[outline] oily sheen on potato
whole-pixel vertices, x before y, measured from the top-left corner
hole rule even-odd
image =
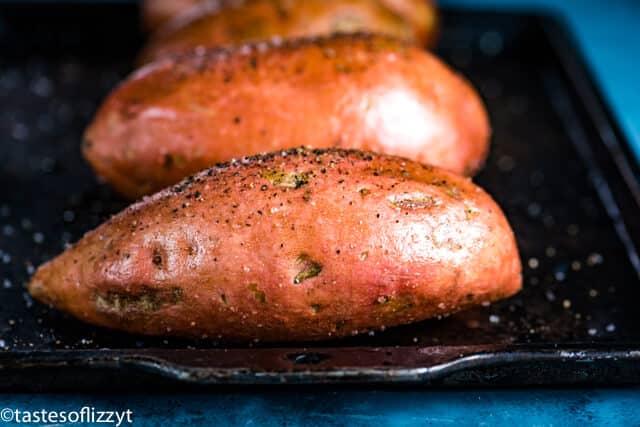
[[[467,178],[397,157],[339,149],[319,150],[300,149],[248,158],[208,169],[134,205],[91,232],[58,257],[38,268],[28,288],[34,297],[90,323],[136,333],[240,341],[304,341],[342,337],[422,320],[513,295],[521,286],[521,266],[514,237],[506,218],[491,197]]]
[[[343,35],[319,39],[306,39],[279,44],[265,43],[226,49],[207,49],[164,59],[141,69],[116,88],[100,108],[85,134],[83,153],[96,172],[124,196],[134,198],[157,191],[213,164],[245,156],[304,145],[313,148],[337,147],[368,150],[402,156],[459,173],[473,174],[483,163],[488,150],[490,130],[486,111],[476,91],[462,78],[431,54],[411,45],[382,36]]]
[[[227,1],[214,4],[206,2],[175,19],[155,33],[140,57],[139,63],[146,63],[166,55],[186,51],[198,46],[222,46],[269,39],[273,37],[290,38],[327,35],[337,33],[371,32],[385,34],[424,46],[432,44],[436,34],[436,13],[434,5],[424,0],[273,0]]]

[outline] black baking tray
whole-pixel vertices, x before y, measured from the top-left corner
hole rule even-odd
[[[640,263],[636,249],[640,244],[640,193],[637,164],[561,22],[544,15],[445,10],[438,53],[477,86],[488,107],[494,132],[491,154],[484,171],[475,179],[499,201],[515,230],[524,266],[524,290],[513,298],[446,317],[348,339],[318,343],[241,346],[212,341],[198,342],[130,335],[87,325],[31,300],[24,287],[34,268],[126,205],[103,184],[98,183],[80,156],[79,146],[83,129],[106,93],[131,70],[132,61],[143,40],[135,4],[102,2],[98,4],[38,5],[0,2],[0,267],[0,390],[96,389],[171,386],[368,383],[449,386],[559,384],[640,384]]]

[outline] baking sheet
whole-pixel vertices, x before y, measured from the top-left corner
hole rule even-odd
[[[127,204],[95,179],[78,152],[82,133],[103,96],[128,73],[143,36],[138,33],[136,5],[108,2],[97,5],[0,5],[0,159],[0,375],[0,388],[60,388],[60,376],[83,377],[81,388],[101,385],[100,375],[117,370],[140,374],[143,383],[172,382],[195,384],[317,383],[358,382],[473,385],[603,382],[610,383],[639,382],[640,333],[638,241],[640,237],[638,175],[625,143],[596,91],[573,45],[560,24],[549,17],[521,14],[500,14],[445,10],[438,54],[475,84],[487,104],[494,132],[491,155],[484,171],[474,179],[498,200],[514,228],[524,264],[524,291],[510,299],[450,316],[352,338],[297,346],[289,344],[239,346],[230,343],[141,337],[89,326],[31,300],[24,287],[35,268]]]

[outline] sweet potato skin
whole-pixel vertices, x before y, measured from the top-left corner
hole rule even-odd
[[[285,0],[201,1],[194,7],[188,8],[186,4],[195,2],[182,0],[174,5],[165,4],[163,0],[146,2],[143,8],[146,22],[168,22],[154,34],[139,60],[140,64],[145,63],[169,54],[188,50],[197,46],[223,46],[268,39],[276,36],[286,38],[326,35],[339,32],[351,33],[360,31],[382,33],[425,46],[433,46],[437,32],[437,14],[435,4],[426,0]],[[174,20],[167,20],[166,15],[172,8],[176,12]]]
[[[221,339],[238,342],[319,340],[350,335],[417,321],[512,295],[521,287],[521,267],[514,236],[502,212],[488,194],[463,177],[397,157],[337,149],[313,150],[299,149],[275,154],[261,155],[209,169],[132,206],[87,235],[67,251],[38,269],[28,288],[34,297],[93,324],[142,334]]]
[[[206,4],[214,5],[219,0],[145,0],[140,2],[141,10],[141,16],[143,25],[146,30],[152,31],[160,27],[165,24],[173,18],[196,6]]]
[[[156,191],[208,166],[244,156],[304,145],[315,148],[338,147],[362,149],[403,156],[459,173],[472,174],[483,164],[488,150],[490,127],[482,101],[471,86],[434,56],[414,46],[386,37],[361,35],[343,35],[326,38],[298,40],[281,44],[257,44],[228,49],[211,49],[164,59],[141,69],[117,88],[102,105],[85,134],[84,155],[95,170],[125,196],[133,198]]]

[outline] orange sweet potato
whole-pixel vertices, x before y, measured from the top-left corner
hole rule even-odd
[[[431,54],[409,44],[382,36],[342,35],[327,38],[298,40],[279,44],[256,44],[227,49],[212,49],[184,54],[158,61],[136,72],[113,92],[99,110],[85,134],[84,154],[97,173],[124,195],[133,198],[159,190],[215,163],[249,155],[304,145],[315,148],[335,146],[368,150],[403,156],[460,173],[471,174],[483,165],[488,149],[490,130],[487,115],[479,96],[467,82]]]
[[[315,150],[300,149],[249,158],[210,168],[129,208],[87,235],[66,252],[39,268],[28,287],[33,296],[92,324],[143,334],[220,338],[233,341],[302,341],[341,337],[429,318],[512,295],[521,287],[521,266],[512,230],[497,204],[469,179],[401,158],[343,149]]]
[[[196,6],[208,4],[212,6],[219,2],[219,0],[144,0],[140,2],[143,25],[148,30],[153,30],[158,28],[165,24],[173,18]]]
[[[183,0],[172,3],[161,0],[147,0],[143,6],[145,20],[151,27],[156,23],[169,21],[168,14],[177,16],[155,33],[140,59],[142,64],[167,54],[186,50],[201,45],[207,46],[228,45],[268,39],[277,36],[285,38],[324,35],[340,32],[351,33],[361,31],[383,33],[425,46],[434,44],[437,28],[437,15],[435,5],[429,0],[281,0],[205,1]],[[198,6],[189,8],[189,4]]]

